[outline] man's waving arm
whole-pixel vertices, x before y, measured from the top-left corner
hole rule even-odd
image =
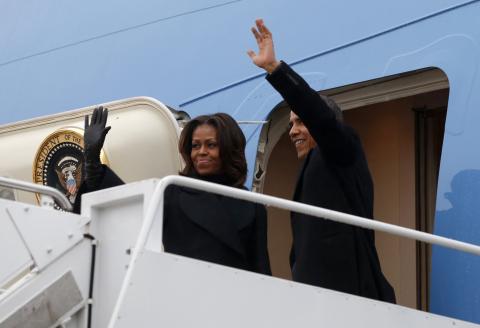
[[[307,82],[291,68],[285,63],[276,59],[272,34],[264,24],[262,19],[256,20],[256,26],[251,28],[258,47],[258,54],[251,50],[247,51],[249,56],[255,65],[265,70],[268,74],[266,78],[270,83],[282,96],[289,105],[292,111],[298,115],[316,142],[323,151],[327,153],[329,160],[337,160],[346,164],[354,159],[356,146],[355,144],[358,140],[350,128],[346,126],[338,119],[336,114],[329,104],[327,100],[309,86]]]

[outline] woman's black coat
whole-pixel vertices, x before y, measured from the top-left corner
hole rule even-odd
[[[165,193],[163,241],[165,251],[172,253],[241,269],[267,274],[271,274],[267,246],[267,224],[265,207],[244,201],[178,186],[169,186]],[[76,212],[80,212],[80,204],[81,194],[120,185],[124,183],[112,170],[104,166],[103,179],[94,190],[88,190],[86,183],[81,186],[75,207]]]

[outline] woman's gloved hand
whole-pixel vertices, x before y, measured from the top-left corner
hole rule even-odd
[[[84,139],[84,145],[85,159],[87,163],[93,163],[100,164],[100,153],[103,146],[106,135],[111,127],[105,127],[107,122],[108,114],[108,109],[101,106],[94,109],[90,122],[88,115],[85,116]]]
[[[85,176],[85,183],[90,191],[96,190],[103,178],[104,170],[100,160],[100,155],[106,135],[111,127],[106,127],[105,128],[108,116],[108,109],[101,106],[94,109],[90,122],[87,114],[85,117],[84,138]]]

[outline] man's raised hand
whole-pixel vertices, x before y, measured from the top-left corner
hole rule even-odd
[[[270,73],[272,73],[279,64],[275,56],[274,47],[273,41],[271,33],[265,25],[262,19],[256,19],[256,27],[252,27],[251,30],[256,40],[258,47],[258,54],[253,51],[254,50],[249,50],[247,53],[252,60],[254,64]]]

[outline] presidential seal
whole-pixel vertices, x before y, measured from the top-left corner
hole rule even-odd
[[[63,129],[57,131],[50,135],[43,141],[36,154],[33,167],[33,179],[35,183],[41,184],[55,188],[65,194],[71,203],[74,204],[82,179],[82,168],[84,164],[83,153],[84,143],[80,128],[78,132],[71,129]],[[56,202],[54,205],[56,209],[61,209]]]

